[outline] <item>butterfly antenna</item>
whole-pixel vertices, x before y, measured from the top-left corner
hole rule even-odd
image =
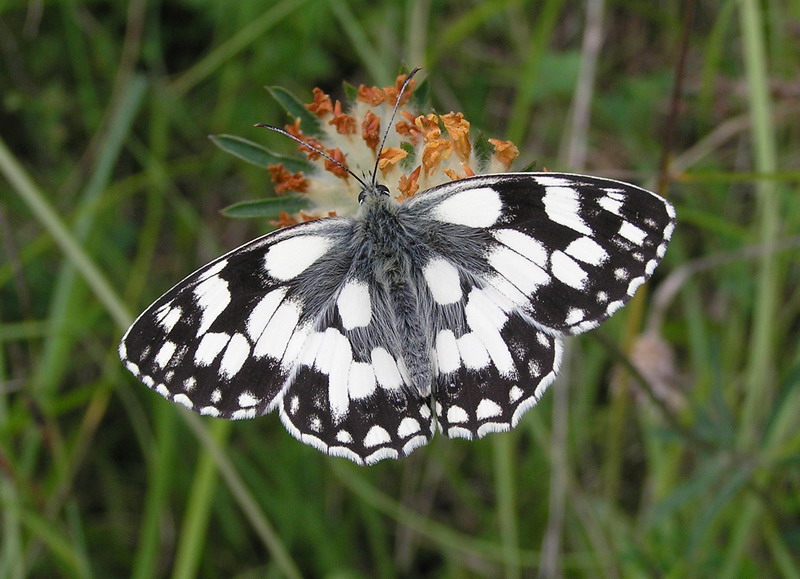
[[[286,136],[327,159],[344,170],[358,181],[365,190],[368,187],[364,180],[360,178],[345,165],[324,151],[285,130],[275,126],[264,123],[256,123],[254,127],[264,128],[281,134]]]
[[[383,149],[386,140],[393,123],[403,96],[411,80],[421,69],[421,67],[417,67],[409,73],[401,87],[396,100],[389,122],[386,127],[378,149],[378,151],[374,168],[372,172],[372,188],[376,186],[377,173],[380,159],[380,155]]]

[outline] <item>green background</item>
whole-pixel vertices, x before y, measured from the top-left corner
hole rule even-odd
[[[800,238],[800,3],[796,0],[707,2],[549,1],[164,1],[31,1],[0,4],[0,577],[534,577],[800,577]],[[436,111],[459,111],[487,136],[513,140],[522,150],[517,169],[528,164],[629,180],[667,195],[676,206],[680,223],[663,263],[632,303],[597,331],[570,340],[562,375],[513,432],[469,442],[438,437],[407,459],[365,468],[320,453],[290,438],[275,414],[239,424],[192,416],[137,383],[116,358],[117,342],[134,315],[194,268],[268,229],[265,221],[225,219],[221,207],[271,194],[267,172],[222,152],[206,136],[228,132],[289,153],[294,143],[251,126],[257,122],[281,124],[287,117],[262,87],[279,84],[308,102],[315,85],[341,99],[342,82],[389,85],[402,66],[423,66]]]

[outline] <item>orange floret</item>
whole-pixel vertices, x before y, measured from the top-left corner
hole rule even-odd
[[[371,111],[367,111],[362,122],[362,138],[371,150],[375,151],[379,143],[381,137],[380,130],[380,125],[381,119]]]
[[[379,154],[378,167],[385,174],[401,161],[407,157],[408,152],[398,147],[393,147],[391,148],[386,148]]]
[[[321,118],[333,112],[333,104],[330,97],[318,88],[313,88],[313,102],[305,105],[308,110]]]
[[[420,164],[414,171],[407,176],[405,175],[401,176],[399,180],[398,187],[400,194],[396,199],[399,201],[405,200],[413,196],[419,189],[418,181],[422,167]]]
[[[440,117],[448,134],[453,142],[454,148],[460,159],[465,160],[469,158],[471,147],[469,139],[470,123],[464,117],[462,113],[455,113],[451,112]]]
[[[354,134],[356,131],[356,119],[342,112],[340,102],[336,101],[333,111],[333,119],[329,120],[329,124],[336,127],[338,133],[343,135]]]
[[[510,167],[514,159],[516,159],[519,155],[519,149],[510,141],[506,141],[490,138],[488,140],[494,147],[496,157],[502,164],[506,170]]]
[[[306,192],[308,187],[308,183],[303,174],[299,172],[293,174],[288,171],[282,163],[270,165],[267,167],[274,185],[275,192],[279,194],[285,193],[291,191],[302,193]]]

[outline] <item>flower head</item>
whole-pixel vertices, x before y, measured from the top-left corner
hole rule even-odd
[[[334,101],[319,88],[313,90],[313,101],[305,107],[319,120],[320,130],[312,136],[304,133],[300,117],[285,127],[287,132],[308,144],[298,148],[316,168],[312,173],[290,172],[281,163],[268,167],[277,193],[292,191],[307,196],[310,208],[293,215],[282,213],[276,225],[285,225],[333,215],[351,215],[357,211],[361,184],[339,165],[319,154],[314,148],[322,151],[357,174],[368,176],[377,164],[378,180],[387,186],[395,199],[401,202],[420,191],[454,180],[481,174],[507,171],[519,152],[512,142],[479,138],[477,143],[470,136],[470,124],[461,113],[435,114],[421,114],[412,98],[414,83],[413,78],[402,95],[393,126],[387,132],[385,124],[389,119],[407,75],[400,75],[393,86],[381,88],[360,85],[355,92],[354,102],[344,105],[339,101]],[[383,147],[378,150],[385,135]]]

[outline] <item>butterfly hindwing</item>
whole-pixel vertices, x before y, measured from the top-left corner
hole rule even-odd
[[[354,257],[349,276],[342,284],[328,308],[317,316],[293,356],[296,360],[295,373],[282,399],[280,413],[285,427],[297,438],[330,454],[369,464],[385,458],[401,458],[428,441],[433,434],[431,413],[427,399],[413,388],[400,350],[401,338],[392,317],[393,310],[385,287],[375,282],[364,255]]]
[[[441,316],[437,322],[438,329],[433,355],[437,372],[434,392],[439,428],[446,436],[471,439],[479,438],[491,432],[505,431],[515,426],[523,414],[536,403],[555,378],[561,359],[561,338],[537,328],[529,317],[491,286],[473,286],[464,297],[464,321],[454,324],[452,316]]]

